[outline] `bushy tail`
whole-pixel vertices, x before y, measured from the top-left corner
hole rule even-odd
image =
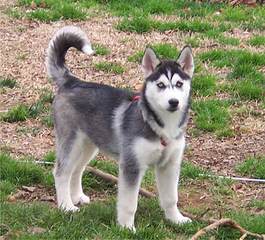
[[[65,64],[65,56],[67,51],[70,47],[74,47],[79,50],[89,55],[93,54],[94,52],[91,47],[90,41],[88,39],[86,35],[80,28],[72,26],[66,26],[57,31],[57,32],[53,37],[50,42],[47,51],[46,66],[47,68],[48,76],[54,80],[59,87],[63,85],[66,81],[67,75],[71,74]]]

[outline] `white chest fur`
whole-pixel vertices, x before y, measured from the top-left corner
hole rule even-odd
[[[151,165],[157,165],[155,164],[162,166],[166,164],[169,160],[174,160],[175,157],[179,151],[182,151],[185,146],[185,140],[184,136],[183,136],[178,139],[176,139],[172,140],[167,143],[167,146],[163,146],[159,140],[157,141],[151,141],[142,137],[139,137],[134,141],[133,146],[134,152],[138,161],[141,167],[142,166],[143,167]],[[177,157],[176,160],[177,162]]]

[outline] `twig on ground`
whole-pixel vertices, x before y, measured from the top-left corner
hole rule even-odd
[[[216,221],[213,223],[199,230],[196,234],[192,236],[191,240],[196,240],[200,237],[213,230],[216,229],[221,226],[228,226],[239,230],[242,235],[240,239],[244,239],[247,236],[251,236],[257,238],[255,239],[263,240],[265,239],[262,235],[250,232],[243,228],[237,223],[233,220],[228,218],[224,218]]]
[[[98,169],[96,169],[92,167],[88,166],[86,169],[93,174],[102,178],[107,181],[117,184],[118,182],[118,178],[110,174],[104,172]],[[154,195],[153,193],[146,190],[142,188],[141,187],[139,193],[144,196],[150,198],[155,197],[155,193]]]

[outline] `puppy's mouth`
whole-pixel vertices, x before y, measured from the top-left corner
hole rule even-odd
[[[179,111],[179,107],[178,106],[174,107],[176,106],[172,107],[174,106],[170,106],[167,110],[172,113],[177,111],[178,109]]]

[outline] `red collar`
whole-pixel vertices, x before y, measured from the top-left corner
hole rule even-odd
[[[140,95],[135,95],[132,97],[132,101],[138,101],[140,99]]]
[[[168,145],[166,141],[161,137],[160,140],[161,145],[165,147]],[[132,101],[138,101],[140,99],[140,95],[135,95],[132,97]]]

